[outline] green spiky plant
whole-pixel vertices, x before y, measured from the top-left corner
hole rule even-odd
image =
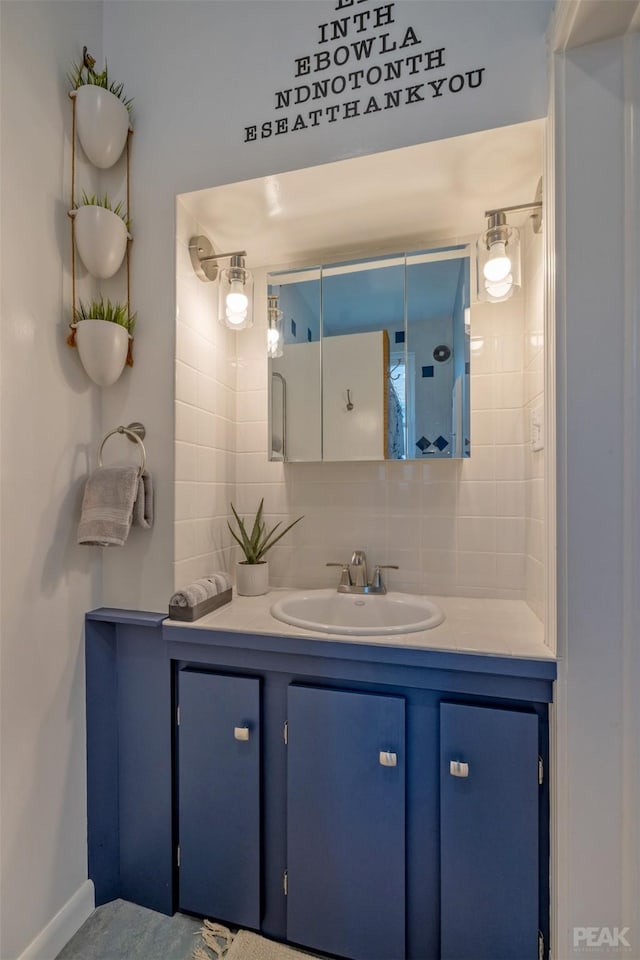
[[[102,72],[96,72],[94,68],[95,62],[92,58],[88,58],[85,52],[85,57],[81,63],[73,63],[68,78],[74,90],[85,85],[95,85],[107,90],[118,98],[131,113],[132,98],[125,98],[124,93],[124,84],[109,81],[107,61]]]
[[[228,521],[229,530],[236,541],[240,546],[245,556],[247,564],[257,564],[262,562],[265,555],[287,532],[301,520],[303,516],[299,517],[285,528],[278,533],[283,521],[278,522],[271,530],[267,532],[266,525],[262,520],[264,499],[261,499],[257,512],[254,519],[250,535],[247,531],[244,520],[239,516],[232,502],[231,508],[238,527],[238,534]]]
[[[113,208],[106,192],[102,199],[94,194],[90,196],[83,190],[81,203],[76,205],[76,210],[83,206],[88,206],[93,205],[101,207],[115,214],[123,220],[128,231],[130,230],[131,222],[124,212],[124,205],[123,201],[119,201]]]
[[[99,300],[93,300],[90,304],[86,304],[80,301],[75,316],[77,322],[88,319],[99,319],[114,323],[124,327],[130,335],[133,333],[136,319],[136,314],[129,316],[128,309],[126,304],[113,304],[108,298],[106,302],[102,296]]]

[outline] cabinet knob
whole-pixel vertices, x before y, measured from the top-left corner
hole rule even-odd
[[[450,775],[461,778],[467,778],[469,775],[469,764],[465,762],[450,760]]]
[[[388,767],[397,767],[397,754],[392,752],[384,751],[380,751],[379,756],[379,761],[380,765]]]
[[[248,741],[250,736],[250,732],[249,727],[245,726],[235,726],[234,729],[234,738],[239,741]]]

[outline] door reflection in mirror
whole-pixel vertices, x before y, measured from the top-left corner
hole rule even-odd
[[[456,246],[268,274],[268,295],[277,297],[283,316],[283,356],[269,360],[271,460],[299,461],[391,460],[460,458],[470,456],[469,414],[470,264],[468,247]]]

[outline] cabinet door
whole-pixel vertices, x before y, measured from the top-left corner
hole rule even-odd
[[[538,719],[535,714],[498,709],[443,703],[440,708],[441,738],[441,960],[536,960],[538,953],[538,859]]]
[[[256,929],[260,923],[260,689],[258,679],[183,670],[179,673],[178,690],[180,714],[178,747],[179,857],[179,903],[180,909]]]
[[[404,699],[395,697],[293,686],[288,690],[287,817],[287,866],[288,872],[287,939],[319,950],[359,960],[388,960],[405,956],[405,804]]]

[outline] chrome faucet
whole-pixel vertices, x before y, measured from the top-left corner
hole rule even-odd
[[[366,555],[364,551],[357,550],[352,553],[351,563],[340,563],[330,562],[325,566],[337,566],[341,568],[341,577],[337,589],[339,593],[360,594],[386,594],[387,590],[381,573],[382,569],[398,569],[398,565],[375,565],[374,572],[372,579],[368,580]],[[351,574],[354,567],[354,576]]]
[[[351,559],[350,565],[355,568],[355,579],[354,586],[359,587],[365,587],[368,585],[367,564],[365,551],[357,550],[353,552]]]

